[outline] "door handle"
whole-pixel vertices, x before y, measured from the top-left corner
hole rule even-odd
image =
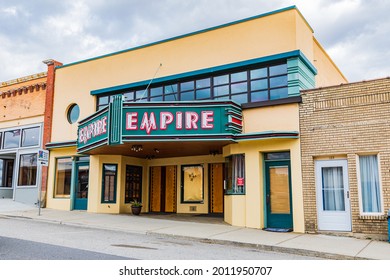
[[[347,197],[349,200],[349,191],[347,191]]]
[[[269,204],[270,202],[270,196],[268,193],[266,196],[266,204]]]

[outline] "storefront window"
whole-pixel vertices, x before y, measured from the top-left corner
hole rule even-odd
[[[39,140],[40,128],[38,127],[32,127],[34,128],[29,128],[23,129],[22,134],[22,139],[21,146],[23,147],[34,146],[38,146],[39,144]]]
[[[226,170],[225,189],[225,194],[245,194],[245,154],[239,154],[237,155],[233,155],[227,158],[227,163],[225,166]]]
[[[55,196],[56,198],[61,197],[69,197],[70,195],[71,182],[72,166],[72,158],[70,157],[68,158],[61,158],[57,159],[56,166],[56,175]]]
[[[0,188],[11,188],[12,186],[13,168],[14,164],[14,160],[12,159],[0,159]]]
[[[13,130],[4,132],[4,143],[3,147],[4,149],[17,148],[19,147],[20,133],[20,129],[16,129],[18,130]]]
[[[20,156],[19,168],[19,172],[18,185],[21,186],[34,186],[36,185],[37,173],[37,155],[38,154],[35,153],[31,154],[24,154]]]
[[[102,203],[116,203],[116,189],[117,165],[115,164],[103,164],[103,172],[102,193]]]
[[[130,203],[134,201],[142,202],[142,167],[138,166],[136,166],[126,165],[126,172],[125,193],[125,203]]]
[[[203,203],[203,167],[200,165],[193,166],[182,166],[182,185],[183,189],[182,194],[182,202],[187,203]]]

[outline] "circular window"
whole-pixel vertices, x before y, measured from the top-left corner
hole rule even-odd
[[[79,106],[76,104],[74,104],[70,106],[67,113],[67,118],[69,123],[72,124],[76,122],[78,120],[80,112]]]

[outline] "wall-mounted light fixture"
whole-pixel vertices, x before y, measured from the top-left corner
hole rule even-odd
[[[141,145],[133,145],[131,148],[131,150],[135,152],[139,152],[143,150],[143,146]]]

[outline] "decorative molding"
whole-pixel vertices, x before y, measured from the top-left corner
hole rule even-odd
[[[42,82],[42,83],[31,84],[31,85],[19,87],[19,88],[10,89],[5,91],[0,91],[0,94],[1,98],[12,97],[19,95],[26,94],[29,92],[31,93],[35,91],[39,91],[40,89],[45,90],[46,88],[46,82]]]
[[[355,106],[368,105],[384,103],[390,103],[390,92],[385,92],[383,93],[371,94],[341,98],[318,101],[314,102],[314,110],[324,110],[340,108],[346,107],[344,108]]]

